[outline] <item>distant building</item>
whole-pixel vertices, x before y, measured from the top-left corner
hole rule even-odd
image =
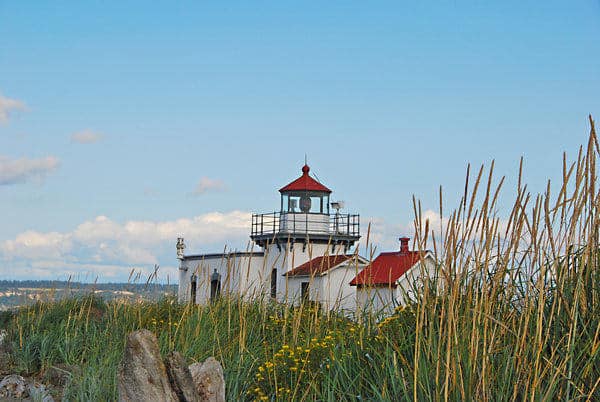
[[[349,284],[356,287],[357,309],[367,311],[389,313],[398,305],[403,305],[408,300],[414,300],[416,294],[423,286],[425,278],[434,278],[436,274],[436,264],[432,253],[428,250],[414,251],[409,251],[409,237],[401,237],[400,242],[400,250],[395,252],[382,252],[355,277]]]

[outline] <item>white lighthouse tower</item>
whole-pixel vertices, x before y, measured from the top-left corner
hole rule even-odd
[[[279,301],[295,302],[299,297],[308,298],[312,292],[308,281],[294,281],[288,274],[298,267],[305,265],[309,266],[303,276],[314,276],[315,269],[325,272],[332,267],[332,257],[346,256],[348,251],[360,237],[360,222],[358,214],[343,214],[339,212],[340,203],[332,203],[336,212],[332,214],[330,208],[330,198],[331,190],[309,175],[310,169],[306,163],[302,168],[302,176],[278,190],[281,194],[281,206],[279,212],[253,215],[251,237],[254,242],[264,250],[265,266],[270,269],[270,279],[269,294]],[[310,262],[319,260],[320,269],[313,268]],[[326,261],[319,257],[328,256]],[[338,258],[335,262],[342,261]]]
[[[279,212],[252,215],[250,238],[261,250],[255,251],[184,255],[185,244],[183,238],[177,240],[177,254],[179,261],[179,300],[206,304],[225,294],[247,298],[273,298],[281,302],[296,303],[302,300],[309,300],[331,308],[354,309],[356,290],[350,286],[350,281],[367,262],[363,257],[347,254],[360,236],[359,215],[340,213],[341,203],[330,203],[331,190],[309,175],[311,169],[305,164],[302,168],[302,176],[280,189],[281,199]]]

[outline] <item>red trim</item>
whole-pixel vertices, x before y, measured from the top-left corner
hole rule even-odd
[[[297,191],[318,191],[322,192],[331,193],[332,191],[328,188],[320,183],[309,175],[310,169],[308,165],[304,165],[302,169],[303,175],[287,185],[283,187],[279,190],[280,192]]]

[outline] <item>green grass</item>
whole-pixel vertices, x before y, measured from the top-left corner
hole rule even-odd
[[[83,371],[65,391],[65,396],[72,400],[116,399],[116,371],[123,352],[125,336],[128,332],[144,327],[156,332],[163,354],[173,349],[180,351],[190,361],[201,361],[213,355],[224,364],[228,396],[231,400],[250,399],[263,393],[294,393],[298,396],[321,399],[340,394],[342,388],[348,397],[372,395],[370,384],[359,381],[361,368],[357,361],[369,362],[365,354],[376,350],[368,342],[376,342],[368,325],[359,325],[343,317],[323,315],[316,310],[302,307],[294,309],[270,303],[254,302],[250,303],[232,299],[221,299],[218,303],[204,307],[178,304],[168,298],[158,302],[127,304],[108,302],[91,296],[45,304],[41,303],[22,310],[13,317],[9,329],[13,370],[26,375],[36,375],[51,366],[64,364],[82,367]],[[277,351],[289,348],[298,349],[299,363],[275,358]],[[261,382],[257,378],[265,363],[274,361],[276,369]],[[346,386],[356,381],[355,388]]]
[[[226,297],[209,306],[181,305],[167,298],[159,302],[133,303],[105,302],[93,296],[35,305],[1,317],[0,321],[8,330],[11,371],[37,376],[52,365],[67,364],[82,368],[63,393],[68,400],[113,400],[117,398],[116,375],[127,332],[146,327],[157,334],[162,353],[177,349],[192,363],[214,355],[224,366],[228,400],[408,400],[504,400],[509,401],[600,400],[600,207],[596,168],[599,151],[592,120],[589,141],[572,164],[563,159],[563,181],[540,195],[530,195],[521,181],[520,172],[512,209],[507,220],[500,220],[495,211],[504,180],[493,180],[493,163],[485,176],[483,166],[473,180],[468,174],[460,206],[445,217],[437,228],[422,217],[420,204],[414,201],[416,242],[420,249],[431,248],[440,263],[438,277],[426,282],[418,300],[383,320],[366,315],[350,320],[341,315],[320,311],[310,306],[286,307],[264,299],[251,302]]]

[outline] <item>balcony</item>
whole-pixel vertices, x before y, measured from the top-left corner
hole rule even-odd
[[[264,242],[273,239],[300,239],[324,240],[335,242],[354,243],[360,236],[360,222],[358,214],[331,214],[274,212],[265,214],[253,214],[252,219],[251,238],[256,241],[259,245],[264,245]]]

